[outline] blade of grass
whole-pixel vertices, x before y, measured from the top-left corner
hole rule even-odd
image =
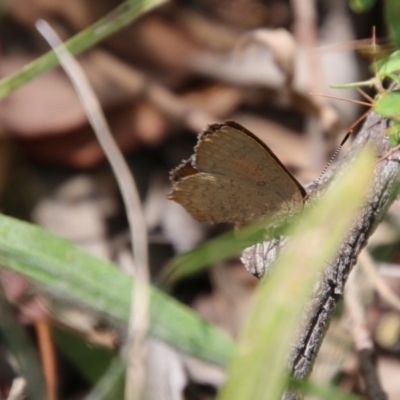
[[[292,239],[284,249],[275,266],[274,271],[265,283],[259,287],[249,319],[242,334],[237,351],[230,368],[228,380],[219,397],[220,400],[265,399],[272,400],[281,398],[287,384],[287,375],[286,371],[291,344],[295,330],[301,320],[302,312],[321,270],[336,252],[367,190],[368,185],[372,177],[373,160],[369,151],[363,153],[330,190],[321,197],[312,208],[305,211],[302,223],[295,226],[292,232]]]
[[[126,1],[98,21],[74,36],[64,44],[70,52],[75,55],[79,54],[92,47],[97,43],[116,32],[140,16],[165,2],[167,0],[140,0],[136,1]],[[53,51],[49,52],[30,63],[14,74],[7,77],[0,81],[0,100],[8,95],[15,90],[43,73],[48,71],[59,65],[58,60]]]
[[[207,268],[209,265],[240,255],[243,250],[255,244],[281,235],[285,235],[287,228],[293,222],[293,218],[282,221],[272,218],[265,221],[255,223],[233,232],[229,232],[209,241],[205,242],[189,252],[181,254],[169,262],[163,270],[160,277],[161,284],[170,284],[177,280]]]
[[[64,355],[68,359],[74,364],[84,379],[89,383],[93,384],[97,382],[107,370],[112,362],[115,352],[114,352],[107,348],[87,343],[84,338],[63,330],[55,329],[53,333],[54,340],[57,345],[57,347]]]
[[[229,232],[220,236],[201,245],[186,253],[179,255],[169,262],[163,270],[160,278],[162,283],[170,284],[177,280],[202,270],[212,264],[240,254],[245,248],[250,246],[265,239],[265,224],[257,224],[243,228],[239,236],[234,232]]]
[[[26,390],[34,400],[40,400],[46,398],[46,393],[43,375],[39,355],[25,330],[17,321],[10,305],[7,301],[3,292],[2,286],[0,289],[0,313],[1,317],[0,328],[0,338],[10,352],[16,359],[20,374],[26,380]]]
[[[127,322],[129,318],[131,292],[134,281],[111,263],[94,257],[78,247],[49,233],[40,227],[8,217],[0,214],[0,264],[25,276],[39,283],[48,289],[48,293],[59,298],[71,299],[80,304],[107,315]],[[192,310],[152,287],[150,306],[150,334],[186,353],[221,366],[226,365],[232,353],[233,343],[227,336],[198,317]]]
[[[120,358],[115,357],[111,363],[107,371],[99,381],[91,392],[86,396],[84,400],[92,400],[115,399],[122,399],[123,397],[125,384],[124,380],[125,376],[125,365]]]

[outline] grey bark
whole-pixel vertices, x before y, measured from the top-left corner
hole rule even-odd
[[[375,164],[374,177],[362,210],[352,225],[345,240],[342,244],[336,258],[328,264],[306,309],[302,324],[299,328],[289,358],[289,372],[295,379],[303,379],[309,376],[315,359],[334,310],[343,295],[344,287],[346,281],[352,268],[356,262],[358,255],[379,223],[382,219],[395,198],[397,188],[400,182],[400,153],[396,152],[387,159]],[[371,112],[348,153],[336,167],[323,180],[323,184],[316,190],[321,191],[329,184],[335,181],[343,172],[343,165],[349,162],[361,148],[368,144],[375,146],[378,158],[387,153],[391,149],[385,132],[389,125],[389,121]],[[276,239],[272,242],[267,242],[256,245],[244,251],[242,259],[247,269],[257,276],[263,276],[279,253],[278,249],[285,244]],[[300,395],[296,393],[286,393],[284,399],[288,400],[298,399]]]

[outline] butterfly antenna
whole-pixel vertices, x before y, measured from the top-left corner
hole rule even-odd
[[[321,182],[322,178],[333,162],[350,136],[352,134],[353,130],[349,130],[346,134],[341,142],[324,168],[317,180],[314,182],[310,190],[310,192],[314,191],[318,186]]]
[[[370,111],[370,109],[364,113],[348,128],[347,132],[339,145],[326,165],[322,172],[318,178],[311,187],[310,192],[314,191],[321,181],[323,176],[331,165],[339,153],[346,142],[353,132],[355,127],[364,119],[365,119],[367,115]]]

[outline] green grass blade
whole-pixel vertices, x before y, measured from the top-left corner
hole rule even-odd
[[[141,15],[165,2],[165,0],[138,0],[134,1],[127,1],[120,5],[107,15],[64,43],[71,53],[75,55],[79,54],[92,47],[97,43],[116,32]],[[0,100],[5,97],[18,88],[40,75],[50,70],[59,65],[59,62],[53,51],[49,52],[30,63],[16,73],[9,76],[0,81]]]
[[[130,306],[130,295],[132,287],[132,279],[123,273],[110,262],[98,259],[76,246],[49,233],[39,227],[0,214],[0,264],[29,278],[47,287],[52,295],[62,298],[69,298],[85,307],[89,307],[97,311],[128,322]],[[230,358],[233,348],[233,342],[224,334],[201,319],[190,309],[153,287],[151,295],[151,304],[150,309],[151,321],[150,334],[184,352],[224,367]]]
[[[31,398],[35,400],[43,400],[46,396],[45,383],[39,354],[36,350],[35,345],[25,330],[15,318],[12,308],[8,303],[1,288],[0,293],[0,313],[1,317],[0,324],[0,340],[16,360],[18,372],[26,380],[27,386],[27,391]]]
[[[161,282],[169,284],[192,274],[198,272],[215,263],[237,256],[246,248],[261,241],[266,240],[268,234],[271,235],[272,231],[266,228],[274,222],[270,220],[257,223],[241,228],[239,231],[229,232],[207,242],[186,253],[179,255],[169,262],[162,272],[161,277]],[[288,223],[286,223],[273,231],[277,234],[282,233]]]
[[[372,177],[373,159],[369,151],[357,159],[352,168],[348,169],[341,179],[310,208],[304,212],[303,222],[293,228],[291,240],[282,252],[275,266],[275,270],[258,290],[250,317],[244,330],[229,372],[228,380],[219,397],[220,400],[241,400],[245,399],[260,400],[280,400],[287,383],[286,367],[294,332],[301,319],[302,312],[320,271],[335,254],[361,203]]]
[[[116,354],[108,348],[87,343],[84,337],[75,335],[69,332],[66,332],[59,329],[54,329],[52,333],[53,340],[55,341],[58,350],[62,352],[67,359],[71,361],[85,380],[89,383],[94,384],[105,374]]]

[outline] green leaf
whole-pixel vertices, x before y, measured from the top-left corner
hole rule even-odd
[[[391,147],[394,147],[398,145],[399,144],[400,124],[395,124],[391,126],[386,130],[386,134],[388,135]]]
[[[0,264],[33,280],[48,288],[51,295],[61,298],[68,298],[79,304],[118,319],[125,321],[129,319],[132,279],[111,263],[97,258],[76,246],[49,233],[39,227],[0,214]],[[150,334],[186,353],[218,365],[225,366],[230,357],[233,349],[233,342],[220,331],[198,317],[192,310],[154,288],[151,291],[151,302],[150,311],[151,321]]]
[[[396,85],[400,85],[400,77],[397,75],[393,73],[390,73],[386,74],[382,77],[385,77],[389,78],[396,83],[398,84]]]
[[[394,52],[390,55],[390,56],[382,60],[379,60],[378,68],[378,72],[379,76],[381,79],[389,74],[394,73],[400,71],[400,51],[398,50]]]
[[[375,2],[375,0],[350,0],[350,7],[354,13],[363,13],[367,12],[374,6]]]
[[[274,267],[273,272],[258,289],[249,318],[240,338],[236,354],[229,369],[228,381],[219,396],[220,400],[241,400],[245,399],[260,400],[280,400],[287,383],[286,366],[294,334],[301,320],[302,312],[316,282],[318,275],[335,254],[359,208],[367,191],[368,186],[372,179],[373,159],[371,152],[367,148],[341,178],[303,214],[303,222],[293,227],[291,240],[283,250]]]
[[[134,19],[165,2],[165,0],[134,0],[124,2],[98,21],[65,42],[66,47],[74,55],[78,55],[119,30],[134,20]],[[5,97],[18,88],[40,75],[54,68],[59,65],[59,61],[53,51],[49,52],[30,63],[16,73],[9,76],[0,81],[0,100]]]
[[[388,23],[392,38],[397,48],[400,48],[400,2],[397,0],[387,0],[384,2],[385,8],[385,15],[387,23]]]
[[[395,121],[400,121],[400,91],[394,91],[392,92],[386,92],[380,95],[375,99],[374,106],[374,111],[384,117],[391,119]]]

